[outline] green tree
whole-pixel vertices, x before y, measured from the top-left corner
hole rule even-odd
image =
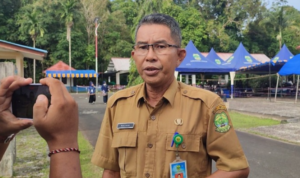
[[[59,1],[61,7],[58,12],[59,12],[61,19],[65,21],[65,23],[67,30],[67,39],[69,42],[69,64],[71,68],[71,29],[74,23],[74,15],[78,14],[77,13],[77,1],[73,0],[66,0],[64,1]]]
[[[22,10],[25,9],[18,15],[19,19],[17,23],[20,25],[20,30],[23,35],[29,34],[33,43],[33,46],[35,49],[36,45],[36,41],[38,36],[43,37],[44,34],[46,30],[45,30],[42,18],[41,12],[37,10],[34,6],[35,5],[27,5],[22,8]],[[33,82],[36,83],[36,59],[33,59]]]
[[[128,85],[126,86],[133,86],[139,84],[143,82],[143,80],[136,69],[136,66],[134,61],[131,57],[130,62],[130,69],[128,77]]]

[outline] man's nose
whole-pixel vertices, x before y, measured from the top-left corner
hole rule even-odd
[[[149,45],[148,52],[146,56],[146,60],[149,61],[156,60],[157,56],[157,55],[154,49],[153,45]]]

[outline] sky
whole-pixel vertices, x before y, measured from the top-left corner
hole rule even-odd
[[[292,6],[300,11],[300,0],[287,0],[287,5],[288,5]],[[265,0],[265,2],[269,3],[269,6],[271,6],[271,5],[274,0]]]

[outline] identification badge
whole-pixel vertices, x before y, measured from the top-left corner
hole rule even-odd
[[[187,168],[186,161],[178,161],[180,162],[176,162],[170,163],[170,178],[188,178],[187,173]]]
[[[117,128],[118,129],[133,129],[134,127],[134,123],[118,123]]]
[[[175,132],[173,138],[171,145],[172,148],[175,142],[176,151],[175,152],[176,159],[171,163],[170,164],[170,178],[187,178],[187,170],[186,161],[181,159],[179,155],[179,150],[178,152],[179,144],[180,146],[183,142],[183,136],[177,132]]]

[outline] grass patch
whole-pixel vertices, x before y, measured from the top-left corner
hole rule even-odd
[[[48,147],[45,141],[41,138],[33,126],[25,130],[24,130],[17,134],[16,139],[16,158],[13,169],[14,171],[13,178],[29,178],[33,177],[44,178],[48,178],[50,169],[50,160],[47,155],[49,151],[48,152]],[[91,163],[92,153],[93,155],[94,149],[89,143],[83,136],[80,131],[78,134],[78,140],[80,151],[81,151],[80,156],[80,160],[83,178],[92,178],[97,177],[102,178],[103,169],[96,166]]]
[[[280,121],[271,119],[269,118],[261,118],[254,116],[238,113],[239,112],[230,111],[229,113],[233,124],[234,128],[239,129],[256,127],[261,126],[269,126],[276,125],[280,124]]]
[[[102,177],[103,169],[96,166],[91,163],[92,153],[93,155],[94,150],[92,146],[89,143],[83,136],[81,132],[79,132],[78,137],[79,145],[81,153],[80,154],[80,160],[82,172],[83,178],[93,178],[97,177],[101,178]]]

